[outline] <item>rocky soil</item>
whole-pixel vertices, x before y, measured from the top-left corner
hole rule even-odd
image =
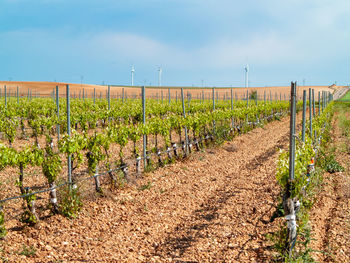
[[[319,252],[314,252],[314,258],[319,262],[350,262],[350,186],[350,153],[347,149],[350,141],[343,135],[339,125],[339,120],[336,114],[334,124],[335,128],[332,135],[332,143],[331,147],[335,147],[335,155],[338,162],[345,168],[344,172],[339,172],[332,174],[326,173],[324,176],[324,187],[318,198],[317,202],[311,213],[310,220],[315,240],[312,243],[312,248]],[[348,119],[350,119],[350,114],[348,114]]]

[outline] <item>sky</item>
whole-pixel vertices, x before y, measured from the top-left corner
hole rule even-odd
[[[350,37],[350,0],[247,0],[243,1],[229,0],[55,0],[0,0],[0,80],[33,81],[53,81],[79,83],[127,85],[131,85],[131,66],[135,68],[134,85],[158,85],[158,67],[162,68],[161,84],[169,86],[244,86],[244,67],[249,64],[249,86],[269,86],[290,85],[290,81],[297,81],[299,85],[330,85],[334,83],[341,85],[349,85]]]

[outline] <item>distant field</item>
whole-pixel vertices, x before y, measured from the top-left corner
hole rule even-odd
[[[339,100],[342,101],[349,101],[350,103],[350,91],[349,91]]]
[[[85,97],[89,97],[92,98],[95,90],[96,98],[100,97],[105,98],[107,91],[107,85],[80,84],[74,83],[48,82],[33,82],[11,81],[0,81],[0,90],[2,95],[5,84],[9,93],[15,96],[18,87],[19,91],[19,95],[24,97],[28,95],[28,90],[31,90],[32,95],[46,96],[50,96],[53,90],[58,86],[60,96],[66,96],[66,85],[70,84],[70,93],[72,97],[82,97],[84,92]],[[264,93],[266,94],[266,98],[279,99],[289,98],[290,90],[290,86],[267,86],[265,87],[249,87],[249,92],[256,89],[259,99],[264,99]],[[146,97],[159,98],[167,99],[169,88],[172,98],[180,97],[180,87],[146,87]],[[121,86],[111,85],[111,98],[120,98],[123,92],[126,97],[131,98],[136,97],[140,98],[141,94],[141,88],[138,86]],[[187,96],[189,92],[193,99],[199,98],[203,93],[206,99],[212,97],[212,87],[184,87],[184,95]],[[319,91],[327,91],[332,92],[340,86],[331,85],[333,86],[297,86],[297,95],[298,99],[301,99],[303,90],[314,89],[316,98]],[[228,99],[231,95],[231,87],[217,87],[215,92],[219,99]],[[246,96],[247,89],[243,87],[232,87],[234,97],[241,98]]]

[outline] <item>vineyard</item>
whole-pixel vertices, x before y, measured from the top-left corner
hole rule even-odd
[[[243,133],[265,122],[281,117],[288,109],[288,103],[283,101],[270,102],[254,100],[234,101],[233,95],[229,101],[210,100],[206,101],[189,100],[185,102],[182,89],[182,100],[164,103],[154,100],[113,100],[108,96],[107,100],[75,100],[70,98],[53,100],[37,98],[30,100],[22,99],[3,101],[0,128],[2,135],[1,153],[0,157],[2,170],[5,175],[9,167],[17,169],[19,175],[15,184],[22,196],[27,202],[27,209],[21,220],[30,223],[36,223],[39,219],[34,207],[36,196],[33,192],[44,190],[30,184],[30,176],[26,176],[26,168],[41,168],[41,174],[47,181],[47,189],[50,189],[50,202],[53,212],[58,213],[58,206],[56,195],[56,189],[58,180],[61,186],[74,184],[87,179],[94,179],[96,192],[103,193],[99,176],[108,174],[113,185],[123,184],[132,180],[132,175],[140,175],[141,171],[148,171],[180,158],[185,158],[194,150],[198,151],[205,145],[227,139],[239,133]],[[69,216],[75,216],[66,210]],[[66,170],[68,175],[62,177]],[[5,200],[12,197],[3,196]],[[66,178],[66,182],[62,182]]]
[[[105,98],[95,96],[91,98],[71,98],[68,85],[65,97],[59,97],[58,89],[48,98],[23,97],[15,96],[0,99],[0,182],[1,192],[0,236],[5,238],[8,231],[19,224],[32,226],[45,224],[45,219],[55,214],[63,215],[70,218],[79,218],[83,205],[94,196],[105,198],[111,195],[120,196],[124,198],[121,204],[130,202],[124,195],[127,187],[136,188],[138,192],[153,188],[152,180],[146,177],[151,173],[160,173],[172,165],[178,167],[217,145],[239,138],[256,130],[260,131],[264,125],[275,125],[276,131],[278,125],[275,121],[284,121],[291,110],[290,102],[279,96],[258,96],[252,92],[243,99],[239,99],[231,92],[220,99],[216,94],[214,89],[210,90],[212,97],[198,96],[196,100],[189,96],[185,96],[183,89],[179,89],[179,95],[176,99],[146,98],[146,88],[142,87],[141,98],[113,98],[108,90]],[[283,200],[284,210],[292,215],[297,208],[291,209],[285,205],[288,199],[301,203],[301,220],[306,224],[304,218],[314,195],[305,195],[317,182],[312,177],[309,163],[317,157],[318,149],[327,142],[333,110],[330,96],[327,92],[320,93],[316,104],[310,91],[308,104],[309,126],[306,125],[306,96],[304,91],[303,101],[296,101],[293,110],[298,117],[303,112],[301,128],[296,147],[295,184],[288,180],[289,170],[286,151],[279,158],[276,178],[287,197]],[[291,252],[295,246],[295,236],[289,233],[296,221],[290,217],[287,231],[275,229],[277,234],[273,239],[281,244],[287,240],[285,249],[289,255],[296,255]],[[175,257],[164,251],[172,246],[171,242],[153,246],[154,252],[137,260],[144,261],[150,257],[162,258]],[[218,177],[218,186],[224,186],[227,179]],[[269,133],[267,130],[264,138],[268,144]],[[11,215],[11,223],[7,223],[8,215]],[[160,193],[165,190],[160,185]],[[288,133],[286,128],[282,133]],[[271,156],[277,154],[271,151]]]

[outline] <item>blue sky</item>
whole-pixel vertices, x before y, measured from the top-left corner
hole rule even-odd
[[[251,86],[289,85],[293,80],[310,85],[345,84],[349,84],[350,33],[350,1],[344,0],[249,0],[243,1],[223,0],[80,0],[0,0],[0,80],[80,82],[82,78],[84,83],[103,83],[129,85],[131,64],[135,66],[135,85],[157,85],[157,70],[159,65],[163,68],[162,85],[202,86],[202,80],[205,86],[244,86],[244,65],[248,63],[250,68],[249,77]]]

